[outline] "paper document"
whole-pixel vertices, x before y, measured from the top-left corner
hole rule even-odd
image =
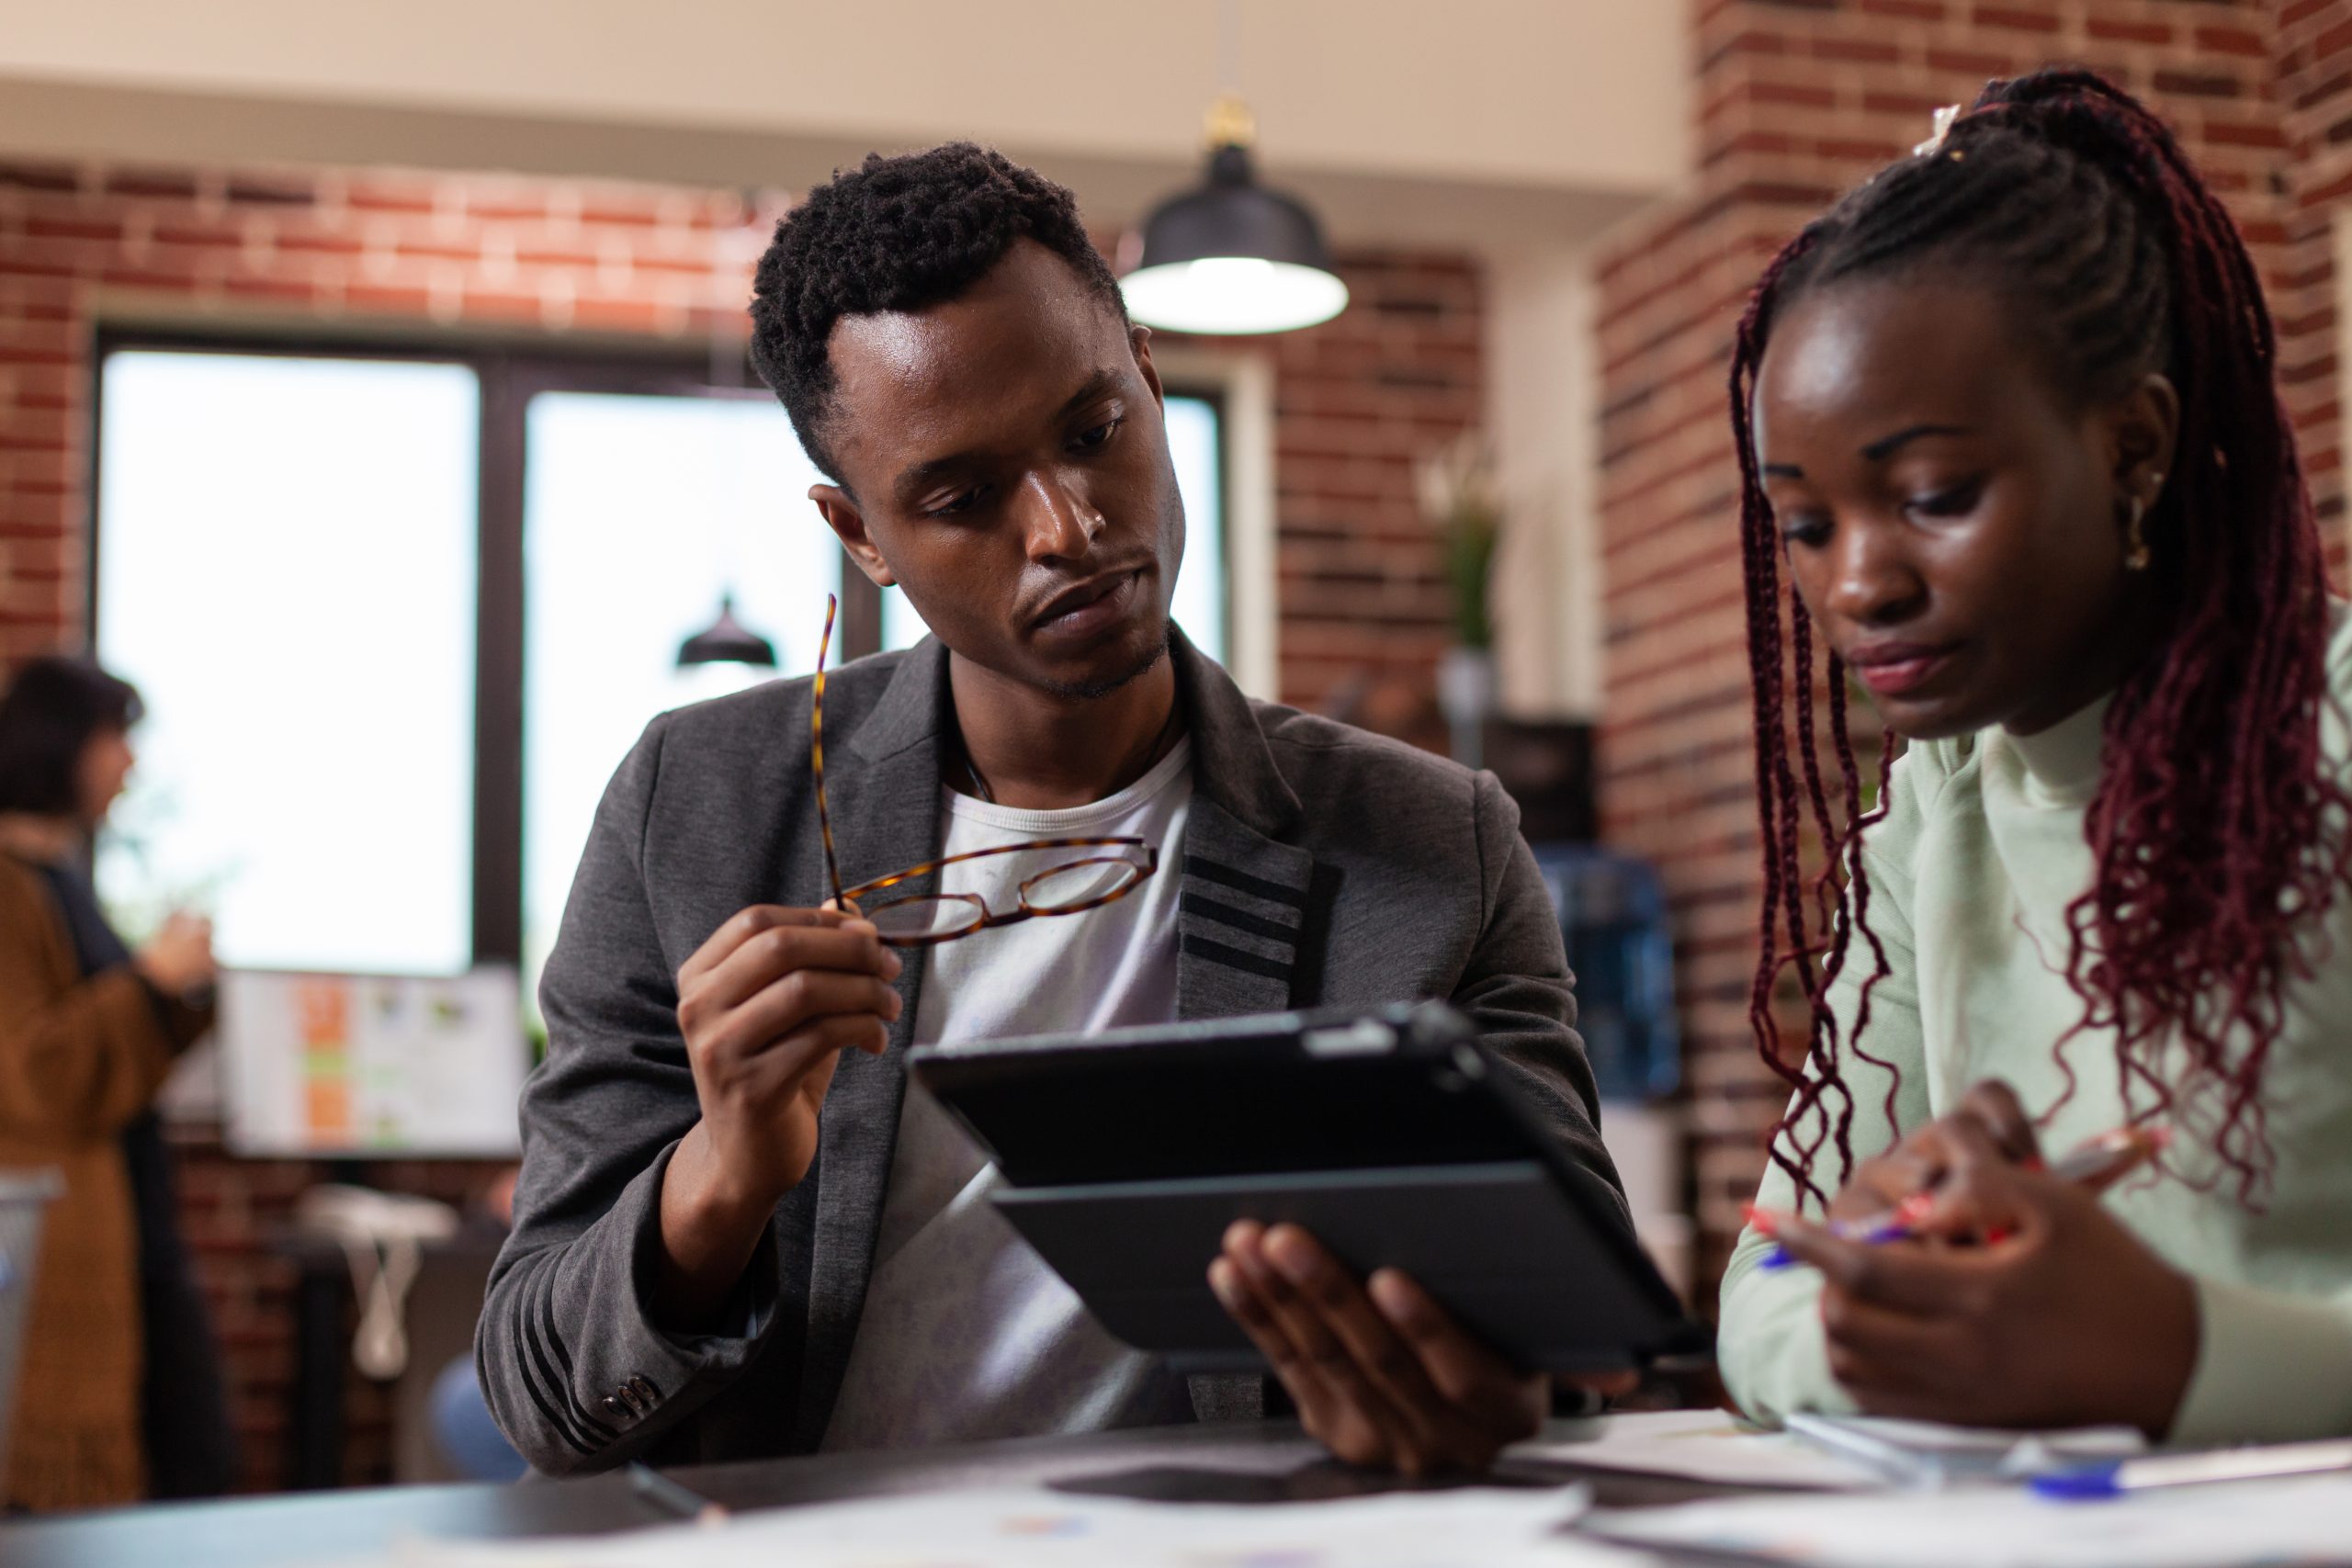
[[[2012,1486],[1838,1497],[1748,1498],[1590,1515],[1581,1527],[1625,1543],[1764,1556],[1781,1563],[1862,1568],[2240,1568],[2294,1562],[2342,1562],[2352,1551],[2352,1477],[2331,1477],[2188,1487],[2098,1502],[2052,1502]]]
[[[2116,1426],[2039,1431],[1964,1427],[1885,1417],[1791,1413],[1784,1420],[1790,1435],[1826,1453],[1872,1471],[1883,1483],[1917,1490],[2000,1483],[2138,1456],[2148,1449],[2144,1436],[2135,1427]]]
[[[1920,1489],[2001,1481],[2139,1454],[2147,1446],[2136,1429],[2105,1427],[2032,1433],[1862,1416],[1791,1418],[1791,1426],[1806,1425],[1807,1432],[1766,1430],[1720,1410],[1686,1410],[1608,1416],[1579,1424],[1572,1436],[1515,1447],[1512,1455],[1616,1472],[1671,1477],[1723,1485],[1780,1489],[1863,1490],[1902,1485]]]
[[[1886,1483],[1873,1469],[1829,1454],[1788,1434],[1761,1429],[1721,1410],[1679,1410],[1611,1416],[1578,1423],[1573,1436],[1515,1446],[1510,1456],[1554,1461],[1615,1472],[1670,1477],[1724,1485],[1822,1490],[1867,1489]]]
[[[938,1493],[739,1515],[715,1526],[666,1526],[618,1536],[502,1543],[410,1541],[369,1561],[370,1568],[1634,1568],[1649,1562],[1647,1555],[1555,1533],[1583,1510],[1580,1491],[1473,1488],[1323,1502],[1255,1506],[1157,1504],[1018,1489]]]

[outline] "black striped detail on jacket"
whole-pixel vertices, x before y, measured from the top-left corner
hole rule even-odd
[[[1288,981],[1295,966],[1288,962],[1268,958],[1193,934],[1186,934],[1180,942],[1182,953],[1277,981]]]
[[[1180,897],[1179,911],[1187,928],[1181,941],[1181,952],[1197,958],[1278,982],[1289,981],[1294,968],[1306,902],[1304,891],[1188,853],[1182,861],[1187,886]],[[1272,957],[1205,935],[1201,927],[1216,927],[1289,950],[1285,956]],[[1253,912],[1196,886],[1233,891],[1295,913],[1287,919]]]
[[[1302,888],[1271,881],[1187,853],[1182,860],[1183,875],[1227,886],[1268,901],[1304,910],[1306,905],[1306,892]]]
[[[619,1432],[581,1407],[570,1395],[571,1358],[552,1322],[551,1304],[555,1259],[550,1258],[536,1271],[526,1291],[525,1311],[521,1314],[526,1354],[520,1369],[525,1388],[544,1417],[564,1440],[583,1455],[595,1453],[617,1439]]]
[[[1250,913],[1218,900],[1187,890],[1180,897],[1180,913],[1195,915],[1203,919],[1252,935],[1296,948],[1298,928]]]

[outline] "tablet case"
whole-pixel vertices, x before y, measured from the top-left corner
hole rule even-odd
[[[1182,1373],[1259,1370],[1263,1360],[1208,1291],[1205,1271],[1235,1219],[1300,1223],[1361,1277],[1385,1266],[1408,1271],[1474,1333],[1526,1368],[1566,1371],[1620,1367],[1702,1348],[1706,1339],[1634,1240],[1615,1194],[1574,1161],[1459,1013],[1439,1003],[1366,1011],[1302,1012],[914,1050],[909,1068],[990,1154],[1006,1183],[992,1197],[1002,1214],[1119,1339],[1166,1356]]]

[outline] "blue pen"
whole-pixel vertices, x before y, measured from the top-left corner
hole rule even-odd
[[[2090,1139],[2049,1167],[2048,1173],[2060,1180],[2101,1191],[2169,1146],[2171,1130],[2162,1125],[2119,1127]],[[1910,1236],[1932,1202],[1931,1193],[1915,1193],[1895,1209],[1860,1221],[1832,1222],[1826,1226],[1833,1235],[1866,1245],[1882,1245]],[[1765,1270],[1781,1270],[1801,1261],[1776,1242],[1758,1266]],[[1745,1211],[1750,1224],[1757,1224],[1762,1213],[1750,1203]]]
[[[1889,1213],[1862,1221],[1831,1221],[1824,1227],[1841,1238],[1870,1246],[1883,1245],[1913,1235],[1912,1224],[1898,1213]],[[1776,1243],[1758,1266],[1769,1272],[1793,1267],[1800,1261],[1783,1247]]]
[[[2352,1470],[2352,1441],[2335,1439],[2132,1459],[2038,1476],[2029,1483],[2034,1494],[2056,1500],[2079,1501],[2115,1498],[2140,1491],[2188,1485],[2297,1476]]]

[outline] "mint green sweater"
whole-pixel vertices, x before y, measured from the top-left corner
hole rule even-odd
[[[2030,738],[1993,729],[1958,739],[1913,745],[1896,766],[1890,815],[1865,836],[1871,928],[1882,937],[1894,974],[1875,988],[1866,1047],[1901,1070],[1894,1127],[1883,1112],[1886,1075],[1847,1060],[1857,1100],[1854,1152],[1863,1159],[1947,1109],[1978,1078],[2005,1078],[2037,1117],[2059,1102],[2064,1088],[2054,1048],[2084,1010],[2062,974],[2068,947],[2064,910],[2092,879],[2083,815],[2098,782],[2104,702]],[[2352,892],[2337,898],[2316,939],[2314,976],[2291,986],[2286,1032],[2273,1045],[2263,1090],[2276,1179],[2256,1208],[2240,1202],[2233,1176],[2207,1190],[2149,1172],[2109,1194],[2109,1208],[2160,1256],[2198,1282],[2201,1348],[2171,1437],[2182,1442],[2269,1440],[2352,1433]],[[1724,1280],[1719,1357],[1728,1386],[1747,1412],[1768,1421],[1792,1410],[1851,1411],[1855,1405],[1829,1373],[1816,1305],[1820,1279],[1809,1269],[1758,1270],[1767,1242],[1752,1230],[1742,1236]],[[2082,1033],[2067,1048],[2080,1087],[2041,1134],[2053,1154],[2124,1120],[2109,1031]],[[2342,771],[2352,752],[2343,710],[2352,704],[2352,618],[2338,605],[2327,660],[2331,702],[2322,718],[2326,764]],[[2218,1168],[2192,1110],[2175,1118],[2176,1157],[2200,1174]],[[1758,1195],[1765,1207],[1792,1207],[1792,1184],[1774,1167]],[[1832,993],[1839,1016],[1850,1020],[1866,952]]]

